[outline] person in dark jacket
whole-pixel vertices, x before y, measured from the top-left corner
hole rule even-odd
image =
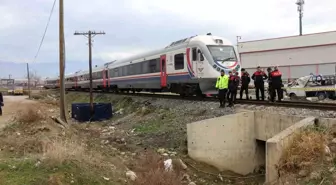
[[[229,74],[228,90],[228,91],[226,95],[226,98],[229,102],[230,98],[230,94],[231,94],[230,88],[230,84],[233,82],[230,80],[233,75],[232,72],[233,71],[229,71],[228,75]]]
[[[246,71],[245,70],[243,67],[241,70],[242,75],[241,73],[241,84],[240,95],[240,99],[242,99],[243,91],[245,91],[247,101],[249,98],[248,91],[248,87],[251,80],[249,73]]]
[[[0,116],[2,116],[2,107],[4,104],[2,92],[0,92]]]
[[[272,84],[271,77],[272,68],[270,67],[267,68],[268,76],[268,88],[269,100],[271,100],[273,96]]]
[[[233,103],[234,105],[236,99],[237,91],[239,84],[240,79],[237,72],[236,72],[230,76],[229,79],[229,106],[233,106]]]
[[[275,70],[271,72],[271,80],[273,92],[273,95],[271,100],[273,103],[276,95],[276,93],[278,97],[278,101],[282,101],[281,100],[283,96],[282,95],[282,74],[278,69],[276,66],[274,69]]]
[[[257,70],[252,76],[252,78],[254,81],[256,92],[256,99],[259,100],[260,100],[259,95],[259,90],[261,93],[261,98],[262,100],[266,99],[263,97],[265,97],[264,92],[265,91],[264,88],[264,80],[266,80],[268,78],[266,74],[261,70],[260,65],[259,67],[258,65]]]

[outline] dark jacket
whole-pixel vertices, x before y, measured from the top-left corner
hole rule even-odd
[[[249,73],[245,72],[247,73],[242,73],[241,78],[241,82],[242,84],[241,85],[245,87],[248,86],[251,80]]]
[[[0,102],[3,102],[3,96],[1,92],[0,93]]]
[[[252,76],[253,81],[254,79],[254,84],[257,85],[262,85],[264,84],[264,80],[266,80],[268,78],[266,74],[262,71],[256,71]]]
[[[232,74],[229,78],[229,89],[234,90],[238,88],[240,80],[239,76],[233,75]]]
[[[268,72],[268,84],[271,85],[272,83],[272,74],[271,76],[272,71]]]
[[[281,88],[282,84],[282,78],[281,80],[282,76],[282,73],[278,70],[273,70],[275,71],[271,72],[271,79],[272,87],[277,88]]]

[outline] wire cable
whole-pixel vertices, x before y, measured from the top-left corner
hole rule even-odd
[[[45,36],[47,32],[49,25],[53,12],[55,5],[57,0],[54,0],[54,1],[49,17],[45,30],[43,35],[38,49],[36,54],[34,58],[34,61],[32,62],[35,62],[39,54],[41,48],[44,41]]]

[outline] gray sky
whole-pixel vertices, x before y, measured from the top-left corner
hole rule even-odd
[[[236,35],[242,35],[242,41],[298,34],[298,14],[296,10],[295,0],[206,0],[94,0],[65,0],[65,29],[67,72],[87,68],[88,53],[87,40],[84,36],[73,36],[74,31],[86,31],[90,29],[98,31],[105,31],[107,35],[95,36],[93,50],[94,64],[101,64],[116,59],[152,49],[163,47],[176,40],[198,34],[204,34],[208,32],[227,38],[234,42]],[[16,76],[21,76],[25,69],[24,62],[33,62],[41,38],[54,0],[0,0],[0,77],[11,75]],[[309,33],[336,30],[336,0],[306,1],[303,23],[303,33]],[[58,0],[56,5],[44,43],[36,62],[31,64],[33,70],[43,76],[55,76],[58,72]],[[10,64],[6,62],[14,62],[22,64]]]

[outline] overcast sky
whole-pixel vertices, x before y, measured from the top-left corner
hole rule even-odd
[[[94,0],[65,0],[65,31],[67,72],[88,68],[88,54],[87,39],[83,36],[73,36],[74,31],[89,31],[87,30],[105,31],[106,35],[96,36],[94,40],[93,51],[94,64],[100,64],[141,52],[165,46],[176,40],[198,34],[205,34],[209,32],[229,39],[235,43],[237,34],[242,36],[242,41],[298,34],[298,16],[295,0],[205,0]],[[36,62],[32,63],[40,42],[54,0],[0,0],[0,77],[6,77],[10,74],[14,77],[22,77],[25,70],[25,62],[30,62],[32,70],[43,76],[54,76],[58,74],[58,0],[55,8],[45,40]],[[306,2],[304,9],[303,28],[303,33],[311,33],[325,31],[336,30],[336,0],[311,0]],[[12,64],[13,61],[20,64]]]

